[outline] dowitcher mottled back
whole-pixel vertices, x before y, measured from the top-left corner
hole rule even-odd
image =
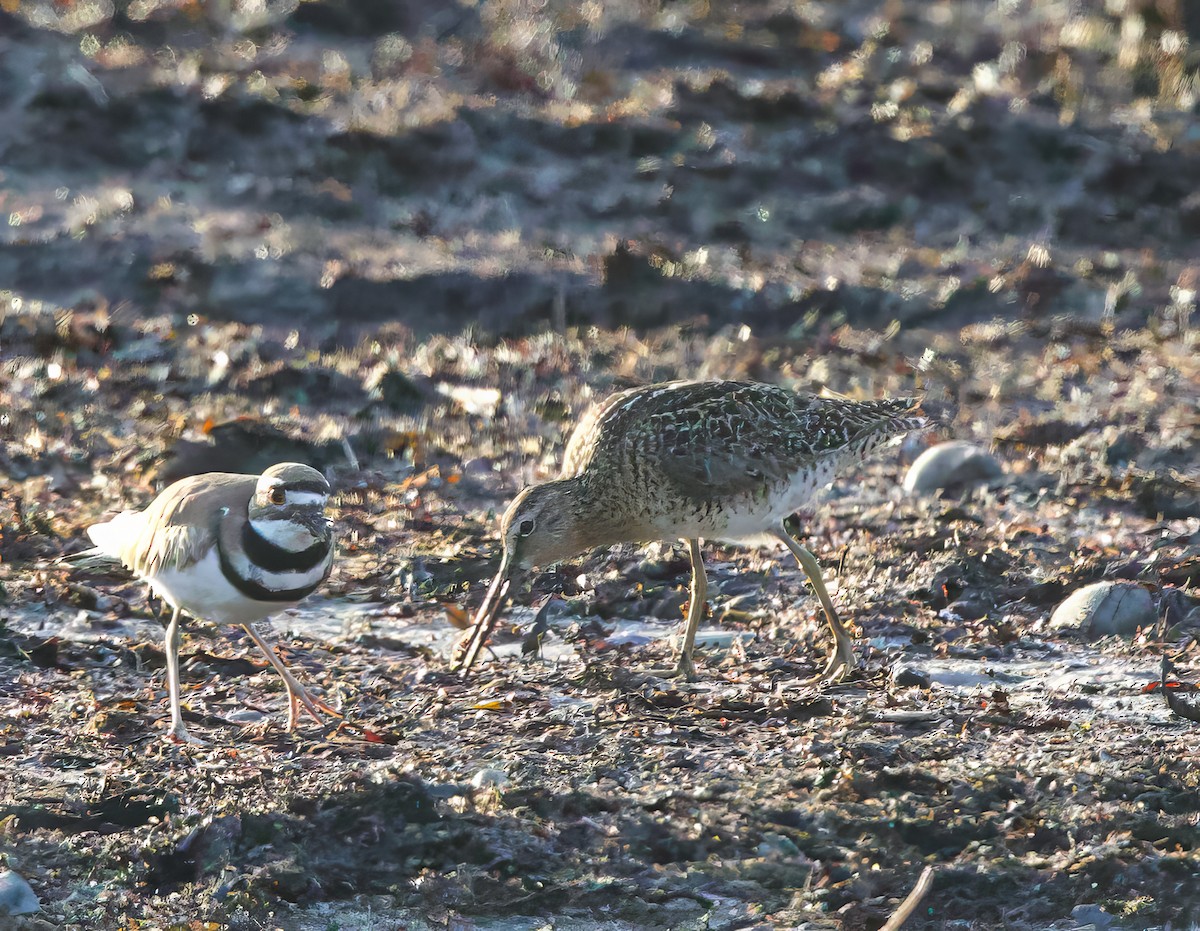
[[[493,626],[511,578],[519,570],[550,564],[599,546],[679,538],[689,545],[694,571],[686,638],[677,673],[693,676],[691,648],[703,606],[706,584],[699,539],[744,540],[769,534],[783,541],[795,553],[821,600],[837,644],[822,679],[839,679],[852,664],[851,644],[825,590],[816,560],[785,531],[782,523],[847,465],[901,434],[925,425],[912,398],[857,401],[812,396],[761,383],[729,381],[680,382],[638,387],[612,395],[582,418],[567,444],[560,478],[522,490],[500,522],[504,549],[500,568],[470,633],[456,652],[455,663],[469,669]]]

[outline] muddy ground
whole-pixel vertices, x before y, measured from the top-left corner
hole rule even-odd
[[[907,928],[1181,928],[1200,920],[1199,727],[1150,690],[1165,650],[1184,685],[1196,680],[1200,557],[1200,341],[1190,319],[1200,282],[1197,6],[1177,0],[784,3],[337,2],[0,1],[0,520],[0,854],[41,899],[41,913],[0,923],[18,929],[879,928],[929,863],[937,879]],[[710,611],[698,682],[686,686],[642,674],[667,660],[686,594],[687,556],[671,544],[602,551],[527,580],[487,662],[466,680],[447,672],[447,650],[496,563],[495,515],[524,483],[552,476],[572,420],[611,389],[672,377],[748,377],[860,397],[917,392],[945,436],[990,446],[1005,476],[937,499],[905,496],[898,486],[916,446],[894,449],[844,477],[798,524],[859,633],[860,675],[824,691],[790,686],[820,665],[827,645],[818,607],[793,563],[773,550],[709,546]],[[183,474],[300,458],[323,467],[335,483],[340,556],[329,585],[276,623],[289,660],[346,722],[285,733],[281,684],[232,631],[193,622],[182,649],[186,716],[207,747],[169,745],[161,625],[141,586],[116,574],[70,573],[53,560],[85,547],[84,527]],[[1163,620],[1108,638],[1050,627],[1052,609],[1079,586],[1107,578],[1145,583]],[[526,656],[519,631],[552,592],[549,635]]]

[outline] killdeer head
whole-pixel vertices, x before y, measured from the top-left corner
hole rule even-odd
[[[126,564],[174,609],[167,636],[167,659],[172,718],[169,735],[179,740],[190,740],[181,718],[178,669],[179,621],[181,611],[219,623],[242,625],[284,679],[289,697],[289,730],[296,726],[300,704],[320,722],[320,710],[337,713],[310,696],[262,637],[257,622],[302,600],[323,582],[331,570],[334,549],[332,530],[324,512],[331,489],[323,474],[300,463],[280,463],[268,469],[261,476],[214,472],[185,478],[170,485],[142,511],[126,512],[87,529],[96,548],[80,556],[92,561],[99,555]]]
[[[290,553],[302,552],[316,546],[328,545],[331,535],[328,521],[324,513],[330,491],[329,484],[321,474],[308,466],[292,463],[285,463],[271,467],[259,478],[247,511],[249,525],[254,532],[271,546]]]
[[[331,527],[324,513],[330,489],[324,477],[310,467],[293,463],[286,463],[270,467],[258,480],[247,504],[234,497],[227,508],[219,541],[220,567],[227,580],[247,597],[257,602],[297,602],[316,588],[329,574],[333,552]]]

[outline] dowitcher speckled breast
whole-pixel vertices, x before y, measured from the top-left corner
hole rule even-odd
[[[892,439],[926,424],[911,398],[858,401],[813,396],[762,383],[731,381],[681,381],[634,388],[612,395],[582,418],[568,442],[560,478],[522,490],[500,522],[504,555],[472,627],[456,647],[452,665],[469,670],[492,631],[513,578],[520,571],[555,563],[592,549],[619,543],[680,539],[688,546],[693,574],[682,649],[672,674],[694,679],[693,646],[707,595],[700,540],[744,541],[771,535],[784,543],[795,556],[821,602],[834,642],[827,664],[810,682],[841,680],[854,666],[853,644],[829,596],[816,558],[788,532],[783,522],[842,470]]]

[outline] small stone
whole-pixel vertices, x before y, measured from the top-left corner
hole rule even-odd
[[[753,639],[740,631],[715,628],[698,628],[694,645],[697,650],[711,654],[713,658],[724,655],[734,648],[735,644]],[[682,638],[678,629],[668,637],[668,644],[672,650],[678,651],[682,646]]]
[[[897,663],[892,670],[892,682],[897,687],[918,687],[924,689],[930,688],[932,683],[931,677],[928,671],[920,667],[907,663]]]
[[[932,496],[941,492],[957,492],[969,487],[984,484],[1003,475],[1003,469],[997,460],[980,446],[966,441],[948,441],[933,446],[920,455],[909,469],[903,481],[903,490],[910,495]]]
[[[496,471],[497,465],[497,460],[489,457],[477,457],[468,460],[462,464],[462,470],[463,474],[473,476],[486,476],[491,474]]]
[[[475,773],[469,784],[476,790],[487,788],[502,789],[509,784],[510,780],[506,773],[498,769],[490,768],[484,768]]]
[[[983,597],[972,594],[961,598],[948,605],[938,616],[954,619],[969,621],[981,619],[991,611],[992,607]]]
[[[1102,907],[1096,904],[1084,904],[1073,907],[1071,914],[1072,919],[1082,926],[1093,928],[1097,931],[1106,931],[1115,927],[1114,916],[1104,911]]]
[[[425,392],[412,381],[405,373],[382,364],[368,375],[363,386],[392,411],[409,414],[416,414],[426,403]]]
[[[1146,588],[1131,582],[1104,581],[1088,585],[1074,592],[1056,608],[1050,620],[1050,627],[1057,630],[1075,630],[1096,638],[1112,635],[1129,636],[1139,629],[1151,626],[1157,622],[1157,614],[1152,596]]]
[[[757,851],[758,855],[763,858],[782,857],[793,857],[800,856],[802,852],[791,839],[781,834],[770,832],[762,834],[762,840],[758,846]]]
[[[25,879],[15,872],[8,870],[0,872],[0,915],[15,916],[33,914],[41,910],[40,902],[32,888]]]

